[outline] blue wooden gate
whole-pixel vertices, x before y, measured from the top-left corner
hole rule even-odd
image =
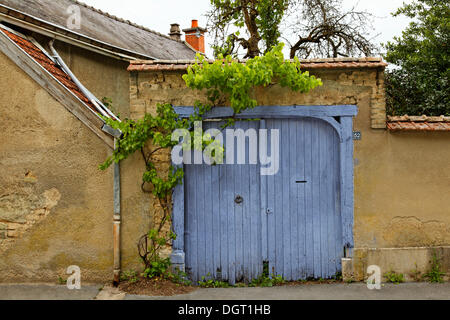
[[[267,245],[269,268],[272,274],[281,275],[287,280],[297,280],[311,277],[318,278],[328,278],[335,275],[340,268],[343,255],[341,219],[339,204],[340,191],[339,178],[339,140],[336,132],[333,127],[323,120],[306,118],[295,119],[267,120],[267,129],[280,129],[280,170],[276,175],[263,177],[265,201],[268,209],[267,220],[267,240],[263,239],[263,243]]]
[[[235,128],[246,129],[268,129],[270,143],[270,129],[278,129],[280,138],[280,167],[276,175],[260,175],[260,164],[249,164],[249,144],[246,145],[246,164],[224,165],[185,165],[185,183],[174,191],[174,230],[178,236],[174,243],[173,263],[185,269],[195,283],[204,276],[234,283],[238,281],[250,281],[262,274],[264,265],[268,265],[270,274],[281,275],[287,280],[331,277],[341,270],[341,259],[344,255],[344,248],[353,248],[352,228],[353,224],[352,116],[356,114],[356,106],[339,107],[285,107],[260,107],[239,116],[243,118],[261,118],[259,121],[238,121]],[[210,113],[209,118],[221,118],[227,108]],[[194,110],[190,108],[177,108],[181,116],[189,115]],[[204,122],[204,129],[220,125],[216,122]]]

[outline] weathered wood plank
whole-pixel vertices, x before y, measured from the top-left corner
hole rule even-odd
[[[221,241],[220,218],[220,172],[219,174],[220,166],[218,165],[211,167],[211,173],[212,205],[212,220],[213,228],[212,226],[213,236],[213,269],[215,278],[218,279],[219,271],[221,267],[220,258],[221,260]]]
[[[264,119],[276,118],[281,119],[286,118],[290,119],[308,117],[322,117],[355,116],[357,113],[357,107],[354,105],[338,105],[336,106],[259,106],[249,110],[245,110],[240,114],[236,115],[237,118],[266,118]],[[224,118],[234,116],[234,111],[228,107],[216,107],[204,115],[204,119]],[[194,113],[195,111],[194,107],[176,106],[175,110],[179,115],[181,117],[188,117]]]
[[[319,121],[318,124],[318,131],[319,135],[318,139],[320,144],[319,149],[319,188],[320,192],[319,201],[320,229],[319,227],[320,237],[321,259],[320,258],[321,270],[321,277],[326,279],[328,272],[328,241],[327,218],[330,213],[328,206],[328,197],[332,195],[327,194],[328,176],[327,168],[329,160],[327,138],[328,140],[327,128],[324,123]]]
[[[343,142],[341,145],[341,155],[342,175],[341,180],[342,204],[341,202],[342,210],[342,215],[343,237],[344,247],[351,249],[354,247],[353,232],[353,225],[354,217],[353,219],[354,201],[354,185],[353,178],[354,180],[353,157],[353,140],[352,136],[353,120],[351,117],[342,117],[341,122],[343,129]]]
[[[308,120],[305,124],[305,143],[303,151],[305,155],[305,178],[308,183],[306,184],[305,197],[305,247],[306,271],[305,277],[314,277],[314,253],[313,216],[313,191],[314,193],[313,184],[313,155],[311,151],[313,144],[313,122]]]
[[[250,169],[250,188],[249,192],[250,200],[248,203],[248,208],[246,209],[249,214],[249,220],[248,218],[250,237],[250,253],[249,253],[251,268],[249,281],[258,277],[262,272],[262,261],[264,261],[262,254],[262,245],[264,240],[261,241],[263,229],[261,221],[262,217],[266,221],[267,216],[263,217],[258,210],[261,206],[262,201],[261,198],[261,187],[260,165],[252,165]],[[256,123],[258,128],[260,123]]]
[[[289,159],[289,173],[288,177],[290,206],[289,211],[290,220],[289,224],[290,230],[290,242],[291,276],[291,280],[296,280],[300,279],[299,271],[300,267],[299,254],[299,245],[298,220],[301,215],[301,211],[299,209],[299,197],[298,199],[299,189],[305,185],[296,183],[296,182],[304,179],[300,171],[301,160],[302,156],[299,152],[298,146],[298,142],[301,138],[298,131],[298,125],[301,121],[290,119],[289,124],[290,154]]]
[[[173,253],[171,256],[171,260],[173,264],[180,268],[184,272],[185,262],[185,225],[184,218],[185,214],[184,183],[185,178],[181,183],[175,187],[173,192],[172,231],[176,234],[176,238],[173,242]],[[174,165],[175,170],[183,167],[183,165]]]
[[[277,272],[276,267],[277,263],[276,259],[277,255],[277,244],[276,240],[277,218],[276,214],[277,210],[276,203],[277,205],[276,198],[277,192],[275,175],[270,175],[265,177],[267,184],[267,196],[266,194],[267,202],[267,242],[268,252],[269,272],[271,274]],[[272,154],[271,143],[270,144],[271,138],[270,130],[274,128],[275,126],[273,119],[269,119],[265,121],[268,132],[268,154]]]
[[[229,252],[228,247],[228,238],[229,240],[228,231],[228,211],[227,200],[229,196],[227,192],[227,184],[228,166],[224,165],[219,165],[220,175],[220,211],[221,233],[221,241],[220,245],[221,249],[221,271],[222,275],[221,279],[227,280],[229,279],[228,266],[228,256]]]
[[[261,208],[260,216],[261,218],[261,252],[263,261],[269,261],[268,244],[268,226],[267,228],[269,217],[269,213],[270,207],[268,201],[268,195],[270,194],[268,188],[268,177],[265,175],[260,177],[260,186]],[[267,130],[266,120],[260,120],[260,130]]]
[[[205,252],[206,256],[205,263],[205,272],[210,273],[212,277],[215,277],[216,270],[214,268],[214,262],[213,239],[213,234],[212,230],[214,230],[213,225],[213,215],[214,213],[213,208],[216,204],[213,201],[213,197],[212,190],[213,186],[212,181],[212,166],[207,166],[204,170],[205,175],[204,178],[204,182],[202,186],[202,189],[204,193],[204,212],[203,212],[205,240]]]
[[[296,224],[297,232],[297,242],[298,250],[296,250],[297,254],[298,271],[295,274],[295,280],[306,278],[306,247],[305,249],[306,241],[306,201],[305,194],[308,183],[303,184],[297,184],[297,197],[296,210],[298,211]],[[296,174],[298,174],[299,180],[308,181],[306,174],[306,169],[305,138],[305,121],[296,121],[296,148],[298,155],[298,159],[296,163]]]
[[[290,180],[290,155],[292,147],[291,142],[291,138],[289,130],[289,124],[290,120],[283,120],[281,123],[281,130],[280,134],[281,144],[280,148],[281,152],[280,162],[282,183],[281,184],[281,193],[280,197],[282,200],[282,210],[280,213],[282,216],[282,234],[283,240],[282,244],[283,256],[283,264],[282,273],[287,280],[292,280],[292,273],[291,256],[292,252],[291,245],[290,218],[290,209],[293,199],[290,199],[290,191],[291,185]]]

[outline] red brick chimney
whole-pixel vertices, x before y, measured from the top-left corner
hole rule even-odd
[[[192,20],[192,24],[191,28],[186,29],[182,29],[185,34],[186,42],[190,45],[197,51],[203,53],[205,53],[205,39],[204,35],[207,30],[198,26],[198,20]]]

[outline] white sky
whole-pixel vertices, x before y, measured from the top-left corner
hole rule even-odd
[[[191,19],[198,19],[200,26],[206,26],[206,17],[204,16],[210,7],[210,0],[197,0],[193,1],[181,0],[89,0],[79,0],[87,4],[117,16],[134,22],[164,34],[169,34],[170,23],[179,23],[182,29],[190,27]],[[357,4],[357,9],[366,10],[377,17],[374,22],[374,27],[373,36],[381,34],[373,41],[377,43],[384,43],[390,40],[395,36],[401,35],[402,30],[408,25],[408,19],[402,16],[395,18],[390,15],[405,2],[410,4],[411,0],[343,0],[345,7],[351,7]],[[207,36],[206,41],[208,55],[212,56],[209,45],[213,40]]]

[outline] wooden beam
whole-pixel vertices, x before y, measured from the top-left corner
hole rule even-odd
[[[354,105],[337,105],[335,106],[260,106],[253,109],[244,110],[241,114],[236,115],[236,118],[248,119],[249,118],[285,118],[308,117],[327,117],[350,116],[355,116],[357,113],[357,107]],[[234,112],[232,108],[226,107],[216,107],[204,115],[204,119],[224,118],[233,116]],[[180,117],[186,118],[193,114],[195,110],[194,107],[185,107],[181,106],[179,107],[174,107],[175,110]]]

